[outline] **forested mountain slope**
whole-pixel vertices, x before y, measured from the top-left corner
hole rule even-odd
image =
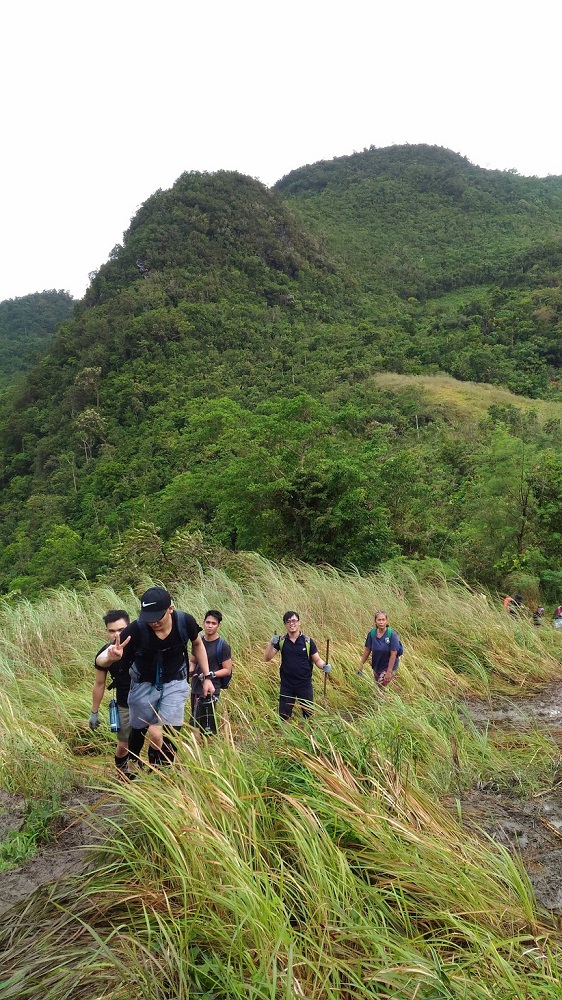
[[[16,374],[26,370],[35,356],[47,349],[54,330],[72,314],[74,302],[70,294],[64,291],[48,290],[0,302],[0,384],[5,384]]]
[[[426,298],[458,287],[520,280],[521,276],[550,256],[551,265],[559,265],[562,240],[562,177],[527,178],[508,171],[490,171],[474,165],[460,155],[437,146],[410,145],[368,150],[294,170],[274,185],[293,205],[297,205],[308,222],[328,236],[329,246],[353,266],[354,273],[365,287],[381,292],[389,288],[404,297]]]
[[[549,577],[562,552],[559,489],[562,479],[556,382],[559,344],[560,275],[555,236],[561,217],[558,179],[552,179],[552,200],[540,208],[550,182],[480,172],[452,153],[423,146],[371,152],[303,169],[306,184],[284,179],[276,192],[236,173],[183,174],[170,191],[158,191],[148,199],[45,355],[4,399],[1,417],[0,588],[31,594],[41,587],[98,575],[135,584],[145,574],[169,579],[190,551],[209,557],[218,549],[255,549],[273,558],[290,557],[370,568],[393,557],[442,559],[472,578],[495,586],[523,571],[555,591],[559,580]],[[527,402],[504,396],[475,420],[436,402],[425,385],[380,385],[377,374],[389,369],[411,374],[447,371],[553,399],[550,415],[534,413]],[[477,212],[494,246],[487,264],[498,269],[498,284],[457,288],[440,279],[434,242],[441,242],[446,263],[471,270],[479,228],[469,209],[461,209],[452,181],[466,175],[466,194],[485,182],[489,189]],[[395,214],[394,245],[401,261],[426,239],[429,263],[415,265],[427,278],[425,289],[401,286],[385,248]],[[368,209],[363,195],[390,182],[378,163],[395,163],[391,180],[404,214]],[[508,212],[509,191],[523,181],[537,226],[532,229],[526,208]],[[518,276],[515,261],[534,252],[536,262]],[[337,185],[312,183],[316,172],[338,176]],[[459,210],[468,216],[461,237],[456,229]],[[346,213],[350,197],[357,202],[351,222]]]
[[[294,170],[275,185],[308,225],[325,236],[330,252],[349,266],[365,294],[362,304],[366,320],[373,321],[373,337],[379,340],[382,360],[387,367],[408,372],[441,368],[460,378],[504,384],[519,393],[542,395],[559,380],[562,357],[562,177],[527,178],[508,172],[484,170],[449,150],[428,146],[398,146],[369,150]],[[399,298],[381,323],[377,299],[390,293]]]

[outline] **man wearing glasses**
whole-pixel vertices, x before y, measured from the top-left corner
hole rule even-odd
[[[325,674],[331,671],[331,665],[323,661],[319,654],[314,640],[301,632],[299,615],[294,611],[287,611],[282,618],[287,630],[286,636],[280,637],[274,635],[269,642],[264,655],[265,662],[271,661],[277,652],[281,651],[279,708],[279,715],[285,721],[290,720],[296,700],[298,700],[303,715],[306,719],[312,714],[313,692],[312,680],[313,664],[317,665]]]
[[[151,587],[142,596],[139,616],[118,636],[113,644],[99,654],[95,662],[100,670],[121,659],[121,671],[129,671],[131,680],[128,702],[131,731],[129,748],[134,754],[147,732],[150,743],[148,755],[150,765],[157,766],[173,763],[176,748],[171,738],[172,732],[180,730],[184,722],[185,705],[189,694],[187,644],[189,640],[203,674],[203,695],[212,695],[214,687],[209,675],[207,655],[200,636],[200,627],[192,615],[175,610],[169,592],[161,587]]]

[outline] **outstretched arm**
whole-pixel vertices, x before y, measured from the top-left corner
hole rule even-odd
[[[193,655],[204,676],[202,692],[204,697],[214,694],[214,685],[212,680],[209,676],[209,667],[206,649],[200,635],[192,641],[192,649]]]

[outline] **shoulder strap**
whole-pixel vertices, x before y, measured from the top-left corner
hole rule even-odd
[[[369,637],[374,638],[376,634],[376,628],[372,628],[369,633]]]
[[[135,653],[139,653],[142,657],[148,650],[150,641],[150,631],[148,625],[144,622],[137,620],[137,626],[138,626],[140,642]]]
[[[386,634],[386,635],[389,641],[391,640],[392,634],[392,630],[389,625],[388,627],[387,625]]]
[[[224,640],[222,636],[219,636],[217,640],[217,662],[220,669],[222,665],[222,655],[224,647]]]
[[[175,613],[178,630],[183,645],[187,647],[189,640],[187,629],[186,613],[180,610],[175,610]]]
[[[305,646],[308,658],[310,659],[311,642],[310,637],[303,633],[303,637],[305,641]],[[279,638],[279,651],[281,652],[285,641],[288,635]]]

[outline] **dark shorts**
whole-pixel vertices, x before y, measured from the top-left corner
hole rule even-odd
[[[281,675],[279,702],[279,714],[282,718],[287,719],[291,717],[295,703],[298,699],[302,713],[306,718],[312,714],[313,691],[312,677],[304,680],[300,679],[295,680]]]

